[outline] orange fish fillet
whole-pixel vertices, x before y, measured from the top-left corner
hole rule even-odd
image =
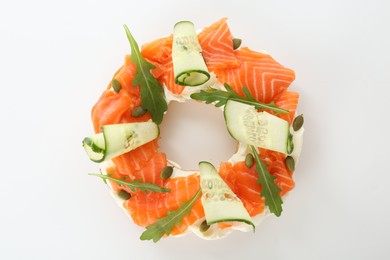
[[[248,168],[244,162],[239,162],[233,165],[227,162],[221,164],[219,171],[220,175],[229,186],[236,195],[240,198],[251,217],[264,212],[264,199],[260,195],[261,185],[257,184],[258,175],[253,168]]]
[[[235,51],[236,56],[240,64],[239,68],[234,68],[214,71],[218,79],[222,83],[228,83],[233,89],[237,93],[242,96],[244,96],[242,89],[243,86],[247,87],[252,95],[259,101],[267,103],[271,102],[274,97],[289,87],[291,83],[295,78],[295,72],[281,65],[273,59],[270,55],[253,51],[248,48],[242,48]]]
[[[141,53],[143,57],[156,66],[157,69],[162,71],[158,77],[156,77],[161,83],[166,85],[166,86],[171,92],[175,94],[179,94],[183,91],[185,87],[175,83],[173,67],[172,59],[171,55],[172,51],[172,47],[173,35],[171,35],[166,37],[158,39],[142,46],[142,50]]]
[[[117,94],[109,90],[105,90],[102,95],[98,101],[92,109],[92,119],[95,133],[101,132],[101,126],[105,125],[112,124],[120,123],[122,117],[128,110],[131,103],[131,97],[125,92],[121,92]]]
[[[239,162],[233,165],[230,163],[222,163],[219,171],[221,176],[233,191],[242,201],[250,216],[254,216],[263,212],[264,208],[264,199],[259,195],[261,191],[261,185],[257,184],[258,174],[255,170],[255,166],[248,168],[244,162]],[[294,182],[292,178],[292,173],[290,172],[285,164],[285,156],[281,153],[271,151],[263,149],[260,149],[260,158],[268,165],[267,169],[271,174],[275,176],[275,182],[281,190],[280,195],[282,196],[294,188]]]
[[[199,179],[199,175],[191,175],[186,177],[181,177],[169,179],[165,181],[165,187],[171,189],[171,192],[167,193],[148,193],[138,192],[128,200],[124,202],[124,206],[128,211],[135,223],[141,226],[147,226],[155,223],[160,218],[166,216],[168,211],[176,210],[180,207],[180,203],[187,201],[193,197],[200,187]],[[184,217],[181,225],[175,227],[171,234],[173,235],[181,233],[186,230],[188,226],[193,224],[198,219],[204,217],[204,212],[199,198],[190,213],[191,214]]]
[[[277,106],[284,109],[289,110],[289,114],[279,114],[278,116],[283,119],[288,121],[291,124],[293,120],[295,114],[299,99],[299,94],[295,92],[287,91],[283,91],[275,97],[274,101],[276,106]]]
[[[285,155],[281,153],[260,148],[260,158],[268,165],[267,169],[270,173],[276,177],[275,182],[281,189],[280,195],[282,196],[286,194],[295,187],[295,183],[292,177],[292,172],[289,171],[285,163]]]
[[[202,49],[202,54],[206,62],[209,71],[213,71],[218,69],[222,69],[233,68],[240,66],[233,49],[233,38],[229,28],[226,22],[227,18],[223,18],[210,26],[203,29],[201,33],[199,33],[198,38],[200,44]]]

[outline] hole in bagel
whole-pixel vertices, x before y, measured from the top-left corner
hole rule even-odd
[[[168,159],[177,163],[185,170],[191,170],[198,169],[198,164],[201,160],[211,162],[215,167],[219,168],[221,162],[227,161],[236,151],[237,142],[231,137],[227,130],[224,119],[223,111],[210,104],[206,104],[191,100],[185,103],[171,102],[168,108],[168,112],[165,116],[160,128],[160,132],[161,138],[159,142],[160,147],[160,151],[165,152]]]

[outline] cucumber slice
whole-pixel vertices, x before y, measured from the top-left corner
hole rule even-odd
[[[102,162],[128,152],[136,148],[157,138],[159,134],[159,127],[153,122],[141,122],[137,123],[117,124],[102,126],[102,133],[97,134],[84,138],[83,142],[83,146],[91,160],[95,162]]]
[[[105,142],[104,138],[103,133],[99,133],[89,137],[84,138],[83,142],[83,146],[91,160],[97,162],[99,162],[104,156],[105,146]]]
[[[224,109],[224,115],[226,124],[229,132],[234,139],[245,144],[280,152],[286,154],[292,153],[293,147],[292,137],[289,130],[290,127],[288,122],[280,118],[265,112],[257,112],[254,106],[249,105],[236,101],[228,100]]]
[[[174,72],[175,83],[184,86],[197,86],[206,82],[211,78],[201,52],[202,50],[198,40],[193,23],[189,21],[182,21],[175,24],[174,29],[172,51],[172,57]]]
[[[201,200],[205,213],[206,220],[208,225],[220,222],[233,221],[242,222],[251,225],[255,228],[251,218],[240,199],[232,191],[219,175],[217,171],[213,165],[207,162],[199,162],[200,174],[200,184],[202,192],[202,196]]]

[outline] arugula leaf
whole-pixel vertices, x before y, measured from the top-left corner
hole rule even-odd
[[[283,202],[279,194],[281,190],[274,182],[275,176],[271,175],[266,168],[267,166],[259,157],[258,152],[256,147],[251,146],[252,152],[255,158],[256,162],[256,171],[259,175],[257,183],[262,185],[261,194],[265,199],[265,203],[269,208],[271,213],[275,213],[274,214],[279,217],[281,215]]]
[[[102,181],[107,185],[108,185],[107,180],[104,178],[102,178]],[[102,172],[100,171],[99,177],[102,176],[104,176]],[[111,176],[113,174],[111,173],[107,173],[107,176]]]
[[[145,231],[142,234],[140,238],[142,240],[153,240],[153,242],[158,242],[165,234],[169,235],[175,225],[180,224],[184,216],[190,214],[190,212],[195,203],[201,194],[201,189],[199,189],[195,195],[189,200],[185,202],[181,203],[179,209],[172,211],[168,212],[167,216],[164,217],[157,220],[155,224],[147,226]]]
[[[158,81],[151,74],[150,70],[155,68],[155,66],[144,59],[141,54],[137,43],[130,32],[127,26],[125,24],[124,26],[131,48],[131,58],[132,62],[136,65],[136,71],[135,76],[132,83],[133,87],[140,86],[141,95],[142,103],[142,108],[150,112],[153,120],[156,124],[161,124],[164,114],[168,107],[164,95],[163,89]]]
[[[232,100],[254,106],[257,109],[265,109],[274,111],[277,114],[288,114],[289,111],[278,107],[272,102],[268,104],[265,104],[256,100],[250,93],[246,87],[242,87],[245,97],[242,97],[235,93],[231,87],[226,83],[224,85],[227,91],[224,91],[212,88],[208,90],[201,90],[200,92],[191,94],[191,98],[196,100],[203,101],[208,104],[215,102],[215,106],[218,107],[222,106],[226,104],[227,100]]]
[[[129,182],[119,179],[109,176],[101,174],[88,174],[91,176],[96,176],[101,178],[104,180],[110,180],[114,181],[119,184],[122,184],[128,187],[131,191],[135,191],[135,189],[145,192],[149,191],[154,192],[169,192],[170,190],[166,188],[155,185],[151,183],[143,183],[139,180],[137,180]]]

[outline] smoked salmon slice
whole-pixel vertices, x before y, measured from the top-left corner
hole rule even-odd
[[[263,212],[265,206],[264,199],[259,195],[261,191],[261,185],[257,183],[259,176],[255,170],[255,166],[248,168],[244,162],[238,162],[233,165],[228,162],[221,164],[219,172],[221,176],[233,191],[242,201],[250,216],[255,216]],[[283,196],[289,191],[294,188],[294,182],[292,178],[292,175],[285,164],[285,157],[283,154],[263,149],[260,149],[260,156],[263,161],[268,164],[267,169],[270,173],[276,177],[275,182],[281,190],[280,195]]]
[[[155,149],[148,149],[147,147],[143,147],[144,149],[142,152],[146,151],[149,152],[148,157],[140,157],[143,158],[148,158],[143,161],[140,167],[140,161],[131,160],[130,157],[117,156],[114,161],[115,167],[106,172],[113,177],[118,179],[122,179],[129,182],[136,180],[140,180],[144,183],[152,183],[159,186],[163,186],[163,181],[160,176],[161,171],[167,166],[167,161],[165,153],[160,153],[156,151],[154,153],[150,153]],[[117,192],[121,189],[125,190],[129,193],[134,195],[136,192],[131,190],[124,185],[119,185],[114,181],[109,180],[114,191]],[[151,146],[156,146],[156,143],[147,143],[153,145]],[[136,166],[132,165],[135,163]]]
[[[281,189],[280,195],[282,196],[286,194],[295,187],[295,183],[292,177],[292,172],[289,171],[285,163],[285,155],[281,153],[260,148],[260,158],[268,165],[267,169],[270,173],[276,177],[275,182]]]
[[[169,36],[162,38],[156,40],[150,43],[143,45],[141,52],[142,56],[157,67],[153,72],[154,76],[163,84],[174,94],[181,94],[185,87],[177,84],[175,82],[172,59],[171,55],[172,51],[172,47],[173,35],[169,35]],[[155,71],[157,70],[162,70],[162,74]],[[157,78],[155,74],[159,75]]]
[[[270,55],[254,51],[247,48],[241,48],[235,51],[236,56],[240,64],[240,66],[236,68],[218,70],[214,71],[220,83],[228,83],[238,95],[244,96],[242,89],[242,87],[247,87],[254,98],[261,102],[268,103],[272,101],[275,96],[287,89],[295,78],[295,73],[290,69],[286,68],[273,59]]]
[[[177,209],[180,207],[180,203],[187,201],[194,196],[200,187],[199,175],[192,175],[185,177],[179,177],[166,180],[164,187],[169,188],[172,192],[164,193],[148,193],[138,192],[123,204],[128,211],[129,215],[131,216],[135,223],[141,226],[147,226],[155,223],[160,218],[166,216],[168,211],[172,211]],[[199,198],[191,210],[190,214],[184,217],[181,225],[175,227],[172,232],[171,235],[179,234],[183,232],[198,219],[204,217],[204,211]]]
[[[294,118],[296,111],[299,99],[299,94],[295,92],[284,90],[274,98],[275,105],[278,107],[288,110],[290,112],[287,114],[279,114],[278,116],[283,119],[287,121],[291,124]]]
[[[129,152],[116,157],[112,159],[115,166],[115,172],[122,177],[127,176],[129,181],[140,179],[144,182],[151,182],[157,184],[157,180],[156,175],[160,173],[162,169],[166,166],[167,162],[166,156],[162,153],[158,153],[158,138],[137,148]],[[154,171],[147,171],[148,167],[153,167]]]
[[[141,105],[141,98],[139,86],[133,87],[132,83],[135,73],[135,65],[130,61],[130,55],[126,56],[124,65],[118,71],[115,75],[114,78],[119,81],[121,88],[118,94],[111,90],[111,83],[107,88],[92,109],[91,115],[95,133],[101,132],[101,126],[111,124],[137,122],[143,122],[151,119],[149,112],[140,117],[135,118],[131,116],[131,113],[134,108]]]
[[[199,33],[198,38],[200,44],[202,48],[202,54],[206,62],[206,64],[209,70],[212,71],[219,69],[235,68],[241,66],[237,58],[233,49],[233,37],[228,26],[226,22],[227,18],[224,18],[205,28]]]
[[[101,132],[101,126],[105,125],[112,124],[120,123],[122,116],[126,113],[131,105],[131,98],[127,93],[123,92],[116,94],[109,90],[105,90],[102,95],[98,101],[94,106],[91,114],[95,133]]]
[[[172,61],[171,52],[172,54],[172,48],[173,36],[172,34],[166,37],[160,38],[149,43],[147,43],[142,46],[141,53],[143,57],[151,61],[157,62],[157,63],[161,64],[165,64],[171,61]]]
[[[220,175],[229,186],[236,195],[240,198],[248,212],[250,216],[254,216],[259,214],[264,211],[264,199],[259,195],[261,190],[261,185],[257,184],[258,175],[253,168],[248,168],[244,162],[239,162],[233,165],[228,162],[221,164],[219,171]]]

